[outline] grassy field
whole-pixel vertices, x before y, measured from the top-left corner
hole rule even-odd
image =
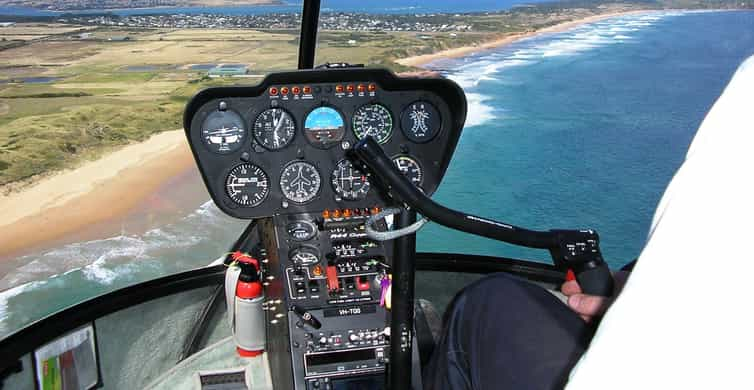
[[[45,174],[77,165],[130,142],[143,140],[155,133],[179,128],[183,106],[190,96],[206,86],[234,83],[254,83],[271,71],[296,68],[299,31],[183,29],[117,29],[101,27],[22,23],[0,29],[0,191],[6,192],[20,188]],[[392,33],[320,31],[316,63],[345,61],[387,67],[396,71],[410,70],[392,61],[399,58],[435,52],[446,48],[475,45],[515,32],[529,31],[554,24],[616,9],[573,9],[531,14],[523,12],[474,16],[455,16],[454,22],[474,24],[474,31],[456,34],[403,32]],[[249,66],[250,78],[208,79],[205,70],[192,70],[194,64],[244,63]],[[28,77],[54,77],[54,81],[45,83],[19,82]],[[82,32],[91,33],[86,39],[78,39]],[[110,40],[116,37],[129,37],[128,41]]]

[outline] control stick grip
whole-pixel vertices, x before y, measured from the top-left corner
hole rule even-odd
[[[595,262],[591,262],[575,273],[577,281],[583,293],[586,294],[598,296],[611,297],[614,292],[614,284],[612,276],[607,264],[603,261],[597,261]]]

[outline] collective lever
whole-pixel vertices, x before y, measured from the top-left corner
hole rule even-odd
[[[308,311],[296,305],[292,305],[291,310],[305,323],[315,329],[320,329],[322,326],[321,322],[313,315]]]
[[[398,170],[379,144],[371,136],[363,139],[354,145],[352,152],[368,169],[377,180],[375,184],[381,185],[392,198],[415,210],[430,220],[450,228],[521,246],[549,250],[556,266],[563,270],[572,269],[584,293],[603,296],[613,296],[613,281],[608,267],[602,257],[599,247],[599,237],[594,230],[563,230],[537,231],[525,229],[509,224],[452,210],[435,202],[420,191]]]

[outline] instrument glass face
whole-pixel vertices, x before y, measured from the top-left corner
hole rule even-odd
[[[265,200],[269,193],[269,179],[265,172],[258,166],[248,163],[244,163],[234,167],[227,176],[225,183],[226,192],[233,202],[242,207],[254,207],[260,204]]]
[[[366,174],[359,170],[348,160],[344,159],[339,162],[332,174],[331,180],[333,188],[337,196],[345,200],[357,200],[366,198],[370,188],[370,183]]]
[[[345,134],[345,122],[342,115],[334,108],[327,106],[323,106],[314,109],[307,115],[304,124],[304,133],[306,138],[313,146],[324,149],[329,148],[339,143],[343,138]]]
[[[270,108],[259,114],[255,120],[253,134],[255,139],[265,148],[269,150],[278,150],[288,145],[294,139],[296,128],[294,119],[288,112],[281,108]]]
[[[445,173],[458,140],[466,113],[463,91],[447,79],[397,77],[382,69],[347,68],[335,70],[314,70],[271,73],[257,85],[211,87],[199,93],[188,103],[183,117],[192,152],[201,171],[201,177],[219,209],[234,218],[251,219],[308,214],[317,215],[317,223],[291,225],[286,240],[305,247],[323,232],[320,220],[359,220],[376,210],[401,204],[389,188],[383,188],[378,175],[360,161],[357,145],[372,138],[387,157],[387,168],[392,162],[420,191],[432,196]],[[326,248],[315,247],[324,256]]]
[[[390,112],[385,106],[378,104],[368,104],[357,109],[354,114],[353,119],[353,129],[354,133],[358,139],[363,139],[371,135],[378,143],[383,144],[389,141],[392,135],[393,125],[393,121]]]
[[[411,183],[418,187],[422,184],[423,180],[423,173],[422,169],[420,165],[414,158],[407,156],[398,156],[394,158],[393,157],[393,161],[403,175],[407,177]]]
[[[247,131],[245,127],[243,118],[234,111],[216,111],[208,115],[201,126],[201,132],[203,141],[207,149],[215,153],[222,154],[232,153],[241,148],[247,136]]]
[[[297,204],[303,204],[308,202],[315,198],[318,194],[321,186],[321,177],[316,167],[311,163],[304,161],[294,161],[286,166],[281,174],[280,183],[281,190],[286,199]]]
[[[303,246],[293,250],[290,255],[290,258],[293,263],[299,265],[309,265],[318,263],[320,260],[318,251],[314,248],[307,246]]]
[[[401,128],[405,136],[410,140],[416,143],[425,143],[431,141],[440,131],[442,122],[439,111],[434,105],[426,101],[416,101],[405,108],[401,116]]]

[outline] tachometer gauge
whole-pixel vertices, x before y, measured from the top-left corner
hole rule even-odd
[[[340,142],[343,138],[345,134],[345,123],[341,114],[332,107],[322,106],[311,111],[307,116],[304,123],[304,134],[308,141],[314,146],[320,148],[328,148]]]
[[[403,175],[407,177],[411,183],[418,187],[419,187],[423,180],[423,172],[421,167],[417,161],[410,157],[406,156],[398,156],[393,158],[393,161]]]
[[[307,246],[302,246],[291,251],[290,255],[290,259],[292,263],[299,265],[306,265],[315,264],[319,262],[319,254],[317,249]]]
[[[258,115],[254,123],[253,135],[258,142],[265,148],[271,150],[277,150],[282,148],[289,144],[294,137],[296,128],[293,117],[286,111],[281,108],[270,108]]]
[[[417,143],[422,143],[429,142],[439,133],[442,123],[439,111],[430,103],[425,101],[416,101],[405,108],[401,116],[401,128],[405,136],[410,140]]]
[[[220,154],[227,154],[236,151],[242,146],[247,134],[243,118],[237,113],[230,111],[216,111],[207,116],[201,127],[201,134],[205,145],[210,151]]]
[[[374,137],[377,142],[381,144],[387,143],[392,135],[393,123],[392,117],[390,111],[385,107],[379,104],[368,104],[357,109],[353,117],[353,129],[354,133],[358,139],[363,139],[369,136]]]
[[[353,166],[349,160],[344,159],[339,162],[332,174],[331,182],[336,193],[341,199],[350,200],[355,200],[364,199],[367,195],[370,188],[370,183],[365,174]]]
[[[309,202],[316,197],[319,192],[321,185],[321,177],[316,167],[310,163],[303,161],[294,161],[286,166],[281,174],[280,183],[280,187],[283,194],[287,199],[295,203],[301,204]]]
[[[262,203],[266,198],[269,193],[269,181],[267,176],[263,170],[257,166],[249,163],[245,163],[236,166],[231,170],[226,179],[226,191],[229,197],[237,204],[246,207],[255,207]]]

